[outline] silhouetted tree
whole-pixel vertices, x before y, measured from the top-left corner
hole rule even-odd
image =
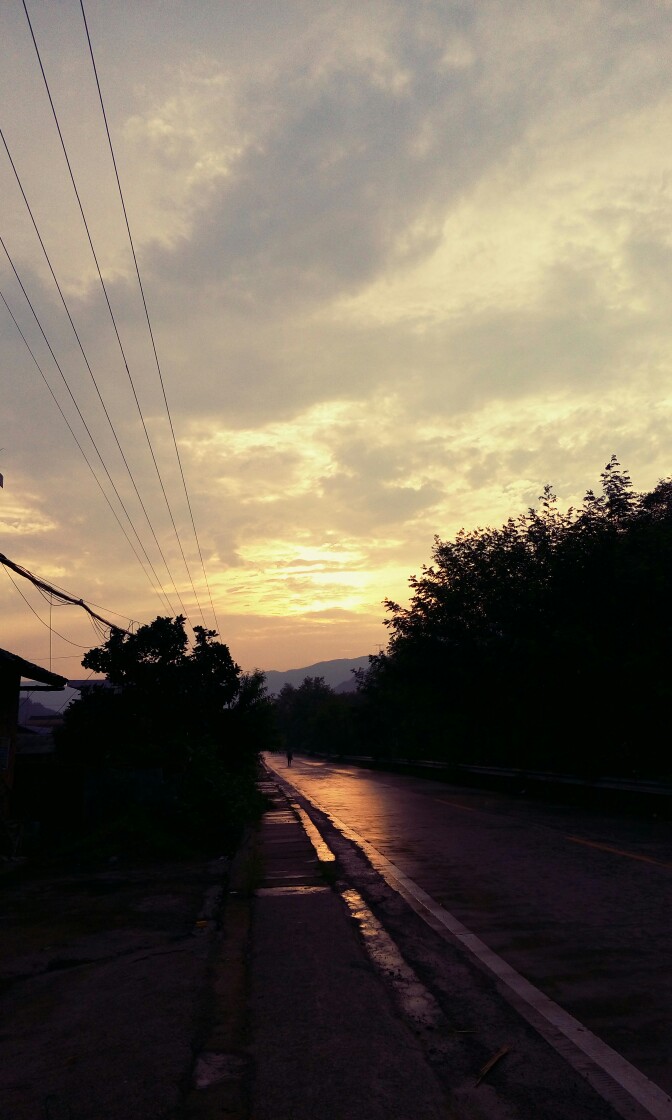
[[[161,811],[182,834],[213,838],[238,827],[255,804],[254,785],[259,751],[270,745],[272,737],[272,707],[266,693],[263,674],[244,675],[214,631],[195,626],[195,641],[190,650],[183,617],[159,617],[133,634],[112,630],[107,642],[84,655],[83,667],[104,674],[111,688],[92,690],[68,708],[57,742],[59,759],[74,773],[150,771],[159,772],[163,789]]]
[[[275,709],[278,728],[285,744],[291,745],[294,751],[306,753],[344,753],[353,749],[353,725],[351,717],[353,698],[350,694],[339,695],[320,677],[306,676],[298,689],[287,683],[281,690],[275,702]]]
[[[409,580],[412,596],[408,607],[387,601],[388,650],[372,659],[368,672],[359,679],[363,719],[375,751],[459,761],[501,762],[508,765],[628,774],[662,772],[654,731],[672,697],[669,651],[672,629],[672,480],[662,480],[650,495],[635,495],[628,474],[613,455],[602,473],[600,494],[588,490],[581,509],[560,513],[552,487],[545,486],[538,507],[496,529],[462,530],[452,542],[435,538],[431,564]]]

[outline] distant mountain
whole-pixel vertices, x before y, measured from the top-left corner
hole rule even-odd
[[[79,691],[73,688],[67,687],[64,690],[51,692],[45,691],[26,693],[27,699],[22,695],[22,703],[31,703],[47,709],[50,715],[55,711],[64,710],[73,699],[79,699],[80,695]],[[33,700],[33,696],[40,696],[39,701]]]
[[[43,704],[32,700],[29,698],[22,698],[20,702],[18,717],[19,724],[24,726],[30,719],[50,717],[54,715],[54,709]]]
[[[349,659],[344,658],[321,662],[300,668],[283,671],[270,670],[265,672],[266,682],[269,694],[277,695],[286,683],[298,687],[306,677],[322,677],[326,684],[338,692],[346,692],[354,689],[354,679],[351,671],[360,668],[368,669],[369,659],[368,654],[357,658]]]
[[[307,676],[324,678],[326,684],[339,693],[353,691],[355,687],[352,670],[360,668],[368,669],[369,663],[368,654],[352,659],[344,658],[325,661],[294,669],[283,671],[271,670],[265,671],[267,688],[270,695],[277,695],[285,684],[289,683],[297,688]],[[71,700],[80,698],[79,690],[68,687],[60,692],[41,692],[39,704],[31,698],[22,700],[24,704],[48,709],[47,714],[53,714],[54,710],[64,710]],[[28,719],[30,708],[23,708],[24,719]]]

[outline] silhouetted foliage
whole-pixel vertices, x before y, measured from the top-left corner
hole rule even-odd
[[[339,754],[353,750],[352,710],[354,701],[353,694],[338,694],[320,677],[306,676],[298,689],[288,683],[283,687],[275,701],[276,720],[283,744],[291,746],[297,752]]]
[[[97,807],[108,815],[122,810],[121,799],[141,800],[145,812],[159,813],[167,827],[185,840],[225,846],[254,809],[256,766],[260,750],[269,746],[272,738],[272,706],[266,695],[263,673],[244,675],[214,631],[195,626],[195,644],[190,650],[182,616],[159,617],[133,634],[112,630],[108,641],[84,655],[83,667],[105,675],[112,688],[90,691],[68,708],[57,742],[59,759],[71,775],[79,775],[88,790],[96,789]]]
[[[409,580],[412,594],[408,608],[387,601],[389,640],[386,651],[372,658],[368,672],[360,676],[360,696],[372,751],[382,754],[582,772],[630,775],[671,774],[672,766],[659,749],[657,728],[664,725],[672,696],[669,654],[672,631],[672,480],[662,480],[650,494],[634,494],[629,477],[614,455],[601,475],[601,493],[587,492],[582,508],[561,513],[551,486],[546,486],[536,508],[496,529],[462,530],[452,542],[435,538],[431,564]]]

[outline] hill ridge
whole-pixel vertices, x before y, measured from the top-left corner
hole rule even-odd
[[[286,683],[298,687],[307,676],[314,677],[323,677],[326,684],[335,689],[348,684],[352,678],[352,670],[359,668],[368,668],[369,662],[369,654],[354,658],[340,658],[316,662],[310,665],[282,671],[276,670],[265,671],[266,682],[269,694],[277,695]]]

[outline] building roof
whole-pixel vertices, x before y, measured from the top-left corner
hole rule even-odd
[[[68,679],[67,683],[69,687],[81,691],[85,691],[97,688],[103,688],[110,689],[113,687],[110,683],[107,678],[94,678],[90,677],[83,679]]]
[[[48,686],[55,691],[65,688],[67,684],[67,679],[26,660],[17,655],[0,648],[0,673],[5,669],[11,669],[22,677]]]

